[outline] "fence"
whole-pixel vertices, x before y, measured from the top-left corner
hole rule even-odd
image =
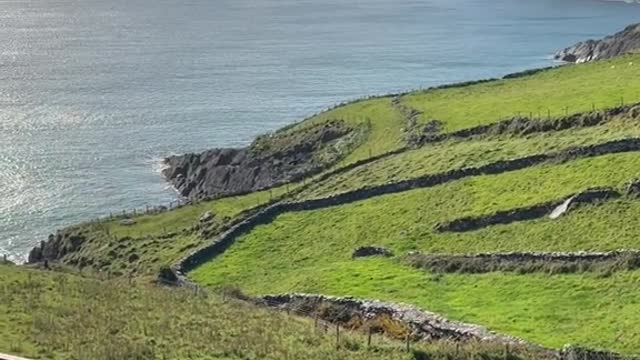
[[[334,336],[336,349],[340,349],[345,343],[346,338],[353,341],[345,332],[357,332],[364,335],[365,340],[364,344],[368,349],[375,345],[376,335],[381,336],[385,335],[376,319],[370,319],[361,323],[345,321],[340,322],[328,320],[323,312],[315,309],[300,307],[294,309],[279,302],[267,299],[257,299],[246,296],[236,289],[223,289],[216,291],[204,288],[194,283],[177,282],[159,278],[159,283],[169,286],[186,288],[195,296],[208,296],[212,295],[219,296],[223,301],[236,300],[281,311],[289,315],[305,317],[313,320],[314,331]],[[405,325],[397,324],[403,331],[390,337],[402,341],[402,348],[407,352],[411,352],[417,340]],[[335,319],[349,319],[353,316],[346,308],[331,313],[331,317]],[[133,278],[129,276],[129,283],[132,284]],[[507,352],[510,346],[506,345]],[[461,348],[458,343],[457,348]]]

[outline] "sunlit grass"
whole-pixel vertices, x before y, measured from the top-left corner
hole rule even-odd
[[[339,349],[337,349],[335,333],[314,328],[313,319],[306,319],[271,310],[262,309],[233,299],[223,300],[218,294],[201,292],[197,295],[185,289],[165,288],[116,280],[99,280],[58,273],[38,271],[0,265],[0,352],[8,352],[36,359],[82,359],[101,360],[124,359],[372,359],[414,359],[413,354],[404,352],[404,344],[376,335],[371,348],[367,348],[365,334],[342,330]],[[493,344],[467,344],[460,347],[460,355],[467,359],[474,355],[489,359],[502,359],[503,347]],[[450,344],[414,344],[412,349],[429,353],[433,359],[448,359],[457,349]]]

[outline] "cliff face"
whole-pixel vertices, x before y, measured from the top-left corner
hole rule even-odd
[[[197,154],[188,154],[170,157],[164,160],[167,168],[162,173],[183,196],[194,199],[249,192],[267,188],[298,179],[320,171],[340,159],[357,139],[357,132],[342,121],[337,120],[296,130],[261,136],[248,147],[239,149],[229,148],[213,149]]]
[[[627,53],[640,50],[640,24],[635,24],[629,26],[622,31],[599,40],[589,40],[581,42],[560,51],[555,54],[555,59],[570,62],[580,63],[597,60],[610,58]]]

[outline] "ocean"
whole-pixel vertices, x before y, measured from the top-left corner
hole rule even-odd
[[[369,95],[428,87],[437,84],[497,76],[511,72],[552,64],[552,53],[575,42],[612,33],[640,19],[640,5],[634,2],[594,0],[367,0],[174,0],[13,0],[0,2],[0,253],[22,262],[30,248],[61,227],[114,212],[175,201],[176,195],[159,174],[162,158],[170,154],[199,151],[212,147],[245,146],[255,135],[279,128],[343,101]]]

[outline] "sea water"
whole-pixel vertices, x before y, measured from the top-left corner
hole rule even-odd
[[[0,0],[0,253],[21,262],[29,249],[57,228],[113,212],[170,202],[177,198],[158,173],[162,157],[171,154],[247,144],[255,135],[281,127],[343,100],[464,80],[491,77],[523,69],[550,65],[552,52],[577,41],[612,33],[640,19],[640,4],[594,0],[216,0]]]

